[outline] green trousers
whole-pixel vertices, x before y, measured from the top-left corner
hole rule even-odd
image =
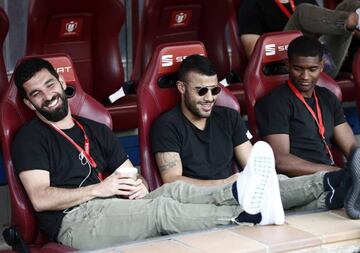
[[[79,249],[93,249],[117,244],[128,241],[137,240],[164,234],[170,234],[185,231],[206,229],[220,225],[231,223],[231,219],[236,217],[240,214],[242,210],[233,196],[231,189],[231,185],[211,187],[200,187],[179,181],[170,184],[166,184],[147,195],[145,199],[137,200],[128,200],[119,198],[95,199],[82,204],[64,217],[58,237],[58,241],[66,245]]]
[[[58,236],[58,241],[66,245],[79,249],[94,249],[165,234],[171,234],[186,231],[207,229],[219,225],[230,224],[232,219],[243,211],[232,195],[231,185],[207,187],[196,186],[182,181],[166,184],[147,195],[145,199],[137,200],[129,200],[118,198],[95,199],[82,204],[64,216]],[[323,172],[312,175],[293,178],[279,177],[281,197],[285,209],[293,208],[300,209],[309,209],[325,207],[323,189]]]

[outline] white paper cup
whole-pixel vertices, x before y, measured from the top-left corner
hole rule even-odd
[[[114,171],[122,176],[120,177],[129,178],[133,178],[135,181],[138,177],[138,169],[134,167],[120,167]]]

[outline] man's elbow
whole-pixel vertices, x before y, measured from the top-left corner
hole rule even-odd
[[[356,140],[354,141],[353,142],[351,146],[349,154],[348,153],[347,158],[351,158],[352,154],[356,151],[355,150],[359,148],[358,144],[357,144]]]
[[[43,202],[45,201],[31,199],[31,202],[35,211],[37,212],[48,211],[49,209],[48,205],[47,207],[46,204]]]
[[[275,155],[275,166],[277,173],[283,174],[287,175],[288,174],[288,170],[286,168],[286,162],[282,158]]]
[[[52,209],[51,208],[47,202],[46,199],[43,194],[30,194],[29,197],[33,207],[35,211],[40,212],[44,211],[48,211]]]

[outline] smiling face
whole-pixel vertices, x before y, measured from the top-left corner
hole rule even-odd
[[[186,79],[186,82],[178,81],[178,88],[181,94],[182,98],[182,110],[185,115],[190,119],[197,120],[207,118],[211,115],[211,112],[216,100],[217,95],[212,95],[212,89],[214,88],[218,89],[218,80],[216,75],[209,76],[200,74],[195,72],[189,72]],[[201,88],[208,88],[207,92],[202,96],[198,93]]]
[[[51,74],[48,70],[43,69],[38,72],[30,79],[23,84],[27,99],[26,97],[24,100],[25,104],[31,109],[34,110],[41,115],[46,119],[53,122],[57,122],[61,120],[67,116],[69,112],[68,102],[64,90],[66,87],[65,83],[61,77],[58,79]]]
[[[311,97],[313,93],[314,88],[318,80],[323,69],[323,61],[317,56],[299,56],[295,55],[289,62],[289,77],[290,79],[304,97]]]

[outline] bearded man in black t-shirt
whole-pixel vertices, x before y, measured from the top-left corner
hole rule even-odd
[[[291,42],[288,48],[289,68],[289,81],[274,89],[257,103],[255,109],[258,127],[261,137],[271,145],[275,155],[277,172],[292,177],[315,174],[321,171],[343,171],[346,175],[352,173],[353,184],[357,186],[355,192],[352,193],[358,204],[360,204],[359,189],[360,184],[358,176],[360,154],[354,134],[345,119],[340,101],[333,93],[325,88],[316,85],[323,67],[322,52],[321,45],[316,38],[308,36],[301,36]],[[352,165],[346,170],[338,167],[335,162],[330,149],[333,141],[348,159]],[[347,213],[352,217],[358,217],[351,211]]]

